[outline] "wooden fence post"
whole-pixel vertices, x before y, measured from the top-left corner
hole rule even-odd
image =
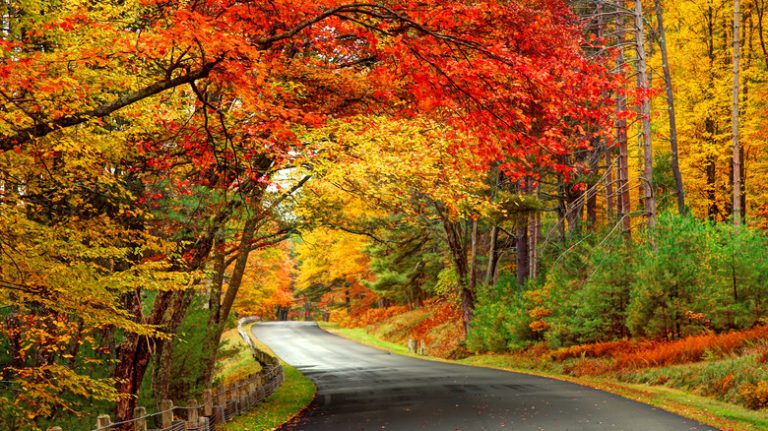
[[[97,429],[104,429],[110,426],[111,424],[111,420],[109,415],[104,414],[97,416],[97,423],[96,425]]]
[[[147,431],[146,411],[146,407],[135,407],[134,410],[134,431]]]
[[[206,389],[203,393],[203,416],[209,417],[213,415],[213,393],[211,389]]]
[[[163,400],[160,402],[161,418],[161,428],[165,429],[171,427],[173,422],[173,402],[170,400]]]
[[[188,404],[188,412],[187,421],[189,424],[194,426],[198,423],[198,419],[199,415],[198,408],[199,407],[197,399],[191,399]]]
[[[217,387],[216,394],[216,405],[221,406],[226,406],[227,400],[226,391],[226,387],[223,385],[221,385]]]

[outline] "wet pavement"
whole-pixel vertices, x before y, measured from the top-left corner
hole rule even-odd
[[[272,349],[279,357],[299,370],[315,382],[318,388],[316,398],[306,411],[289,424],[282,427],[280,431],[360,431],[364,430],[431,431],[473,431],[496,430],[534,431],[553,430],[629,430],[645,431],[716,430],[670,413],[607,393],[557,380],[503,371],[436,362],[400,356],[362,345],[325,332],[310,322],[268,322],[252,326],[253,334]]]

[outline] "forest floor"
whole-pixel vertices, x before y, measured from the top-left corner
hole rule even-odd
[[[399,314],[356,328],[342,327],[338,324],[320,324],[324,329],[356,341],[396,353],[423,358],[546,376],[600,389],[667,410],[726,431],[745,431],[768,430],[768,387],[759,383],[768,380],[768,345],[760,329],[735,335],[694,337],[675,343],[655,343],[626,342],[579,346],[569,349],[549,350],[540,345],[517,353],[494,353],[472,354],[463,348],[450,324],[433,320],[427,329],[423,323],[430,320],[424,316],[424,309],[413,312]],[[426,355],[418,355],[408,350],[408,340],[420,336]],[[641,356],[641,362],[630,362],[619,351]],[[663,359],[658,366],[649,366],[659,358]]]

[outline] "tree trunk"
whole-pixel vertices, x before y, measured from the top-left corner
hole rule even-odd
[[[741,224],[742,205],[741,194],[741,155],[739,135],[739,93],[740,51],[740,0],[734,0],[733,31],[733,72],[732,95],[732,159],[733,181],[732,215],[734,227]]]
[[[478,221],[476,218],[472,220],[471,237],[471,257],[469,273],[469,289],[473,292],[475,291],[477,283],[477,271],[478,233]]]
[[[637,85],[640,96],[640,109],[643,158],[643,177],[644,205],[647,218],[648,231],[653,231],[655,226],[656,212],[653,183],[653,158],[651,138],[649,84],[648,85],[647,64],[645,46],[644,23],[642,0],[635,0],[634,16],[635,20],[635,35],[637,70]]]
[[[220,343],[225,323],[229,315],[243,278],[250,252],[251,243],[253,239],[258,222],[254,216],[246,221],[241,233],[241,237],[234,268],[228,284],[227,290],[222,299],[223,283],[227,266],[224,251],[224,244],[220,244],[220,249],[215,250],[215,272],[212,287],[210,303],[211,310],[204,343],[205,352],[203,357],[206,362],[200,386],[205,387],[209,386],[212,380]]]
[[[462,237],[463,237],[460,226],[455,222],[450,221],[437,203],[435,207],[442,222],[449,248],[457,275],[459,280],[458,292],[462,301],[462,317],[465,335],[469,332],[474,310],[474,291],[469,288],[469,271],[466,251]]]
[[[484,279],[484,283],[486,286],[490,285],[494,275],[496,269],[497,259],[497,252],[498,228],[495,224],[491,229],[489,237],[489,242],[488,263]]]
[[[606,214],[609,221],[613,220],[615,212],[613,183],[614,179],[613,175],[612,156],[610,148],[606,146],[604,149],[604,155],[606,166],[606,172],[604,176],[605,181]]]
[[[214,271],[209,294],[209,315],[206,333],[203,343],[203,352],[202,356],[206,362],[204,369],[197,383],[198,387],[207,387],[212,380],[214,371],[220,335],[223,329],[221,315],[221,297],[223,290],[223,285],[226,268],[223,238],[220,238],[217,243],[213,258]]]
[[[626,97],[624,91],[618,91],[616,95],[616,105],[617,119],[616,123],[617,135],[616,139],[618,144],[619,152],[617,163],[617,215],[619,220],[622,224],[624,233],[627,239],[631,239],[631,220],[630,215],[631,211],[629,189],[628,149],[627,122],[625,117],[617,115],[626,111],[627,107]],[[619,40],[618,54],[616,62],[619,69],[624,67],[625,59],[624,50],[622,44],[626,36],[626,29],[623,12],[617,15],[617,32]],[[617,5],[620,10],[625,9],[625,0],[619,0]]]
[[[540,214],[538,211],[534,211],[529,215],[528,230],[528,235],[529,269],[529,278],[535,278],[538,276],[538,246],[540,238]]]
[[[663,20],[663,12],[660,0],[655,0],[655,8],[658,24],[659,41],[662,60],[662,67],[664,76],[669,126],[670,130],[671,162],[675,184],[678,212],[684,216],[685,210],[684,189],[681,172],[679,166],[678,142],[676,124],[676,114],[674,104],[674,98],[671,75],[669,64],[666,39],[665,28]]]
[[[518,286],[521,291],[523,289],[530,275],[530,267],[528,245],[528,225],[527,221],[525,223],[521,223],[516,230],[516,273]]]
[[[116,365],[114,373],[117,393],[123,395],[116,403],[116,420],[121,421],[130,419],[136,406],[138,394],[145,374],[152,355],[152,351],[159,339],[146,336],[141,336],[131,333],[126,333],[118,349]],[[126,307],[138,322],[157,327],[161,331],[168,337],[172,337],[176,332],[189,307],[194,292],[191,288],[178,291],[162,291],[157,294],[149,316],[143,319],[143,314],[139,291],[134,295],[130,297],[130,304]],[[213,233],[209,231],[207,235],[198,242],[194,246],[188,253],[191,257],[188,262],[187,269],[194,270],[202,267],[210,251],[213,241]]]

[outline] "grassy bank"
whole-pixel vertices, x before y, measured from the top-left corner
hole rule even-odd
[[[670,411],[726,431],[755,431],[768,430],[768,416],[764,410],[760,411],[750,410],[737,404],[721,401],[696,394],[696,389],[684,390],[646,383],[641,380],[614,373],[598,376],[582,376],[578,377],[566,374],[563,363],[530,356],[510,354],[481,354],[472,355],[460,360],[450,360],[428,356],[421,358],[469,365],[486,367],[545,376],[568,381],[613,393]],[[329,331],[356,341],[395,353],[416,356],[408,351],[406,346],[381,339],[364,328],[341,328],[337,325],[324,323],[320,326]],[[665,368],[655,368],[655,375],[663,375]],[[693,368],[704,366],[699,364],[694,364]]]
[[[215,380],[219,382],[227,384],[254,373],[260,371],[260,364],[254,360],[245,342],[239,334],[237,329],[235,328],[226,331],[222,334],[219,357],[217,362]]]
[[[259,431],[272,430],[288,421],[309,405],[314,398],[315,390],[314,384],[293,367],[281,362],[285,372],[285,381],[276,391],[254,410],[227,423],[223,429],[227,431]],[[217,378],[225,382],[233,381],[248,374],[258,371],[258,364],[251,356],[246,345],[235,328],[225,333],[222,338],[225,350],[232,350],[220,360],[217,365],[218,371]],[[259,348],[272,353],[269,348],[252,337]],[[246,330],[250,336],[250,325]]]

